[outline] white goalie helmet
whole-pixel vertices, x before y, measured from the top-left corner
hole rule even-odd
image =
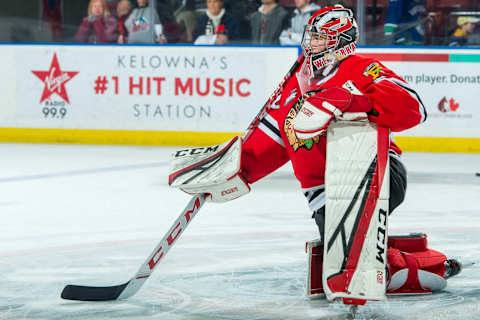
[[[358,27],[355,19],[351,10],[339,5],[319,9],[309,20],[304,30],[303,38],[301,43],[305,58],[304,64],[300,73],[302,78],[300,82],[312,82],[313,79],[323,74],[325,76],[336,63],[355,53],[357,40],[359,36]],[[301,91],[304,92],[304,87]]]

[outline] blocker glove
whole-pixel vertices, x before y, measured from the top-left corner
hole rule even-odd
[[[319,135],[325,134],[329,124],[335,118],[343,120],[355,121],[360,120],[365,120],[367,117],[366,112],[372,111],[372,105],[368,97],[363,95],[352,94],[349,90],[338,87],[333,87],[324,90],[306,99],[306,100],[293,122],[293,128],[295,133],[298,138],[307,140]]]

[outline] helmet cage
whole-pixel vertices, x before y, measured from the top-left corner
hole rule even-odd
[[[322,27],[319,29],[315,26],[309,24],[305,26],[301,44],[303,50],[306,57],[309,57],[313,55],[322,55],[328,52],[332,53],[338,45],[338,31]]]
[[[314,64],[316,69],[333,63],[338,59],[343,59],[345,56],[345,51],[341,49],[355,43],[358,37],[358,29],[351,10],[341,7],[332,7],[317,15],[312,16],[309,22],[305,27],[301,44],[305,57],[310,58]]]

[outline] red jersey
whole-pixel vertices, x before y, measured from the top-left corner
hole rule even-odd
[[[325,203],[324,192],[324,176],[326,156],[326,138],[322,135],[309,140],[298,139],[293,130],[293,121],[303,104],[303,99],[296,76],[292,76],[286,84],[282,91],[278,102],[279,108],[272,108],[263,118],[248,140],[243,144],[241,163],[241,174],[249,183],[253,183],[274,171],[290,160],[296,177],[299,181],[313,211],[322,207]],[[422,123],[426,118],[426,111],[417,93],[409,87],[405,81],[375,59],[368,58],[357,55],[352,55],[343,60],[330,74],[317,82],[317,90],[343,86],[350,79],[360,91],[369,98],[374,109],[369,115],[369,121],[388,128],[392,131],[402,131]],[[402,152],[392,141],[390,149],[398,155]]]

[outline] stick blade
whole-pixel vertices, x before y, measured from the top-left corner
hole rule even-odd
[[[68,300],[91,301],[110,301],[115,300],[118,298],[130,281],[123,284],[115,286],[101,287],[86,286],[70,285],[65,286],[61,294],[61,298]]]

